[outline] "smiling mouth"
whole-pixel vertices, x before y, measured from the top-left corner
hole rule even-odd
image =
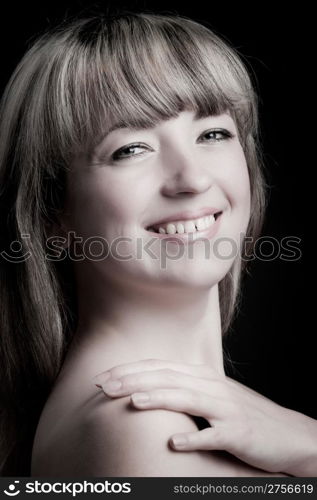
[[[209,215],[189,220],[184,220],[170,221],[165,223],[161,223],[153,225],[147,227],[146,230],[153,233],[166,234],[185,234],[194,233],[198,232],[203,231],[211,227],[215,223],[217,219],[222,213],[220,210],[219,212]]]

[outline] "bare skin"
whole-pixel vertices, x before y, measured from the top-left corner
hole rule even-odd
[[[94,365],[89,364],[89,356],[78,353],[68,357],[42,414],[33,448],[32,476],[62,477],[99,476],[115,477],[126,476],[227,476],[236,477],[287,476],[282,473],[271,473],[249,465],[225,451],[208,451],[194,450],[181,453],[172,448],[169,443],[170,437],[179,432],[197,432],[199,428],[194,418],[184,413],[162,409],[147,411],[136,410],[131,403],[130,397],[107,398],[102,391],[98,390],[92,381],[96,371],[107,365],[107,356],[97,361],[94,355]]]
[[[75,159],[70,180],[64,227],[87,239],[98,235],[110,242],[123,237],[120,254],[133,255],[129,260],[116,258],[112,255],[106,260],[86,259],[75,262],[79,311],[79,322],[73,343],[40,420],[34,444],[32,466],[32,475],[150,476],[231,476],[304,475],[316,465],[315,421],[292,413],[226,378],[223,365],[218,283],[230,270],[236,257],[219,258],[214,254],[205,258],[203,241],[198,241],[195,258],[189,258],[190,245],[185,244],[186,253],[180,258],[168,260],[163,267],[159,237],[145,228],[159,219],[188,210],[195,214],[203,207],[215,207],[222,211],[217,237],[234,242],[238,249],[241,235],[246,230],[250,215],[250,189],[247,165],[233,120],[228,114],[195,120],[193,112],[186,111],[150,130],[121,129],[111,132],[97,149],[93,163],[88,164],[84,157]],[[172,448],[168,442],[174,434],[198,432],[196,416],[204,417],[216,429],[224,429],[217,450],[210,440],[210,427],[201,433],[206,439],[192,450],[180,451]],[[125,394],[110,394],[102,382],[103,392],[92,380],[97,374],[114,369],[115,377],[126,376]],[[151,392],[153,406],[150,410],[131,405],[130,397],[136,392]],[[148,244],[154,237],[153,257],[147,254],[141,259],[136,258],[134,243],[138,240]],[[143,146],[131,148],[143,152],[115,160],[112,153],[133,142],[140,142]],[[200,395],[197,416],[184,400],[184,390],[190,391],[189,403]],[[154,359],[163,364],[161,373],[150,363],[145,371],[144,361]],[[155,401],[156,390],[175,391],[172,399],[166,391],[165,397]],[[227,131],[220,141],[210,137],[210,130]],[[143,376],[134,381],[130,363],[138,363],[136,371]],[[209,381],[198,371],[198,365],[207,367]],[[293,447],[289,435],[297,437],[297,446]],[[296,450],[295,463],[286,463]],[[255,439],[250,442],[250,422]],[[234,422],[237,416],[241,426]]]

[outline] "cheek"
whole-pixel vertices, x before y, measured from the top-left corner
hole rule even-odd
[[[114,232],[125,226],[134,223],[142,208],[142,199],[137,191],[137,187],[130,183],[98,173],[93,175],[87,175],[74,183],[69,200],[68,209],[72,227],[80,234],[101,234]]]
[[[224,170],[224,175],[222,180],[223,188],[226,193],[232,209],[241,212],[247,217],[249,217],[250,211],[250,182],[248,169],[245,156],[241,146],[236,147],[228,155],[226,159],[226,167]]]

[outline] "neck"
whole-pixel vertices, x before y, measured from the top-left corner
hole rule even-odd
[[[165,286],[152,288],[140,284],[138,287],[109,282],[87,287],[88,282],[95,282],[83,275],[77,276],[79,321],[74,340],[76,347],[86,354],[87,350],[105,354],[112,365],[120,364],[152,358],[176,361],[192,364],[208,364],[220,373],[224,373],[222,349],[222,341],[218,289],[218,285],[203,289]]]

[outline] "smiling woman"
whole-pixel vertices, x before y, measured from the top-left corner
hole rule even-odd
[[[265,187],[258,135],[257,98],[247,71],[236,51],[204,25],[178,15],[125,14],[74,20],[49,31],[32,44],[9,81],[2,101],[0,167],[1,290],[1,466],[3,475],[68,476],[216,476],[309,475],[317,469],[316,421],[280,406],[225,376],[221,339],[229,328],[237,302],[241,275],[262,225],[265,202]],[[21,242],[20,251],[12,255],[12,241]]]

